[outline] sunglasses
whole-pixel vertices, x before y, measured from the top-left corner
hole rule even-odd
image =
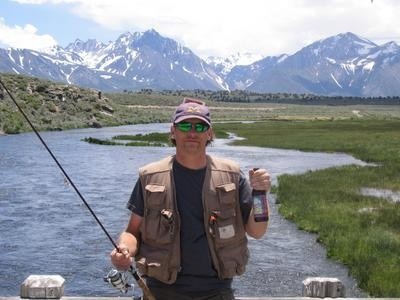
[[[189,132],[193,127],[195,131],[195,132],[200,133],[206,132],[210,127],[208,124],[204,123],[197,123],[193,124],[189,122],[181,122],[174,125],[176,128],[182,132]]]

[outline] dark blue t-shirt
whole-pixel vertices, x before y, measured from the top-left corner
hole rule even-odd
[[[183,293],[209,291],[214,289],[227,288],[231,286],[232,279],[221,280],[218,277],[216,270],[214,269],[205,231],[202,200],[202,191],[206,170],[206,168],[195,170],[186,168],[174,160],[173,169],[177,204],[181,222],[181,269],[178,275],[177,281],[173,284],[175,290]],[[239,194],[242,217],[246,225],[252,206],[251,189],[244,175],[241,172],[239,183]],[[133,213],[143,216],[144,207],[142,191],[140,182],[138,179],[127,206]],[[148,278],[147,282],[149,286],[165,287],[165,284],[152,278]]]

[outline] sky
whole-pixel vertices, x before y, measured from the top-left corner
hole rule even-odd
[[[266,56],[292,54],[315,41],[342,33],[351,32],[380,45],[393,40],[400,45],[400,0],[394,0],[203,0],[199,1],[187,0],[0,0],[0,48],[14,47],[40,50],[55,45],[64,47],[79,38],[84,41],[92,38],[105,43],[116,40],[118,36],[126,32],[143,32],[150,29],[154,29],[165,37],[171,38],[189,48],[197,55],[203,58],[210,56],[227,56],[238,53],[251,53]]]

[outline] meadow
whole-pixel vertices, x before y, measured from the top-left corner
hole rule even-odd
[[[354,165],[309,172],[301,175],[283,175],[278,178],[278,185],[274,188],[279,204],[279,211],[286,218],[297,224],[299,228],[310,232],[317,233],[319,242],[325,246],[329,257],[343,263],[358,281],[361,288],[374,297],[400,297],[400,203],[370,196],[364,196],[361,192],[361,188],[385,189],[400,192],[400,119],[353,119],[336,120],[311,120],[269,121],[246,124],[218,124],[218,130],[227,130],[248,139],[234,142],[238,144],[266,147],[296,149],[307,151],[341,152],[350,154],[371,164],[363,167]]]

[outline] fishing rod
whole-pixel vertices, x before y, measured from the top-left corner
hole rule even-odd
[[[0,77],[0,84],[9,96],[18,109],[30,126],[38,138],[52,158],[63,174],[80,198],[103,231],[113,246],[121,253],[121,251],[113,239],[104,226],[98,218],[90,206],[74,183],[70,177],[64,169],[34,126],[18,103],[17,102],[12,94],[8,89]],[[115,287],[121,290],[126,292],[129,286],[124,275],[115,270],[111,270],[108,274],[104,280],[108,282]],[[136,281],[139,286],[142,290],[145,297],[149,300],[155,300],[155,299],[145,282],[138,273],[135,267],[131,263],[129,270],[133,277]]]

